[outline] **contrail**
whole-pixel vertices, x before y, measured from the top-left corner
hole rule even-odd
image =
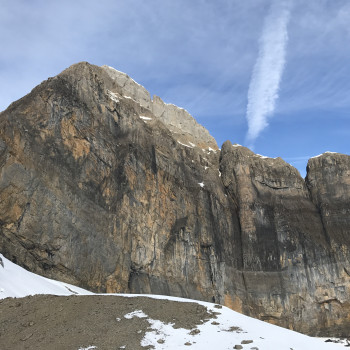
[[[259,46],[259,54],[255,64],[248,92],[248,100],[246,116],[248,123],[248,132],[246,137],[246,141],[252,148],[255,140],[261,132],[268,124],[267,119],[274,113],[276,99],[278,98],[278,91],[285,63],[286,46],[288,39],[287,26],[289,21],[291,9],[291,0],[272,0],[271,8],[265,20]]]

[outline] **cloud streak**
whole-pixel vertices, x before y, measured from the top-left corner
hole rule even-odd
[[[287,26],[289,21],[291,10],[291,0],[273,0],[268,14],[265,20],[262,34],[260,38],[259,49],[259,54],[254,67],[248,92],[248,102],[247,106],[246,117],[248,124],[248,132],[246,136],[246,141],[250,147],[253,147],[256,139],[268,124],[268,118],[272,116],[278,96],[279,87],[285,64],[286,49],[288,38]]]

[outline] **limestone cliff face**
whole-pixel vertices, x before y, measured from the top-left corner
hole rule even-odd
[[[314,334],[325,330],[331,333],[345,334],[349,326],[349,240],[350,156],[327,154],[309,161],[306,183],[296,170],[281,159],[264,158],[243,147],[226,142],[220,152],[214,139],[184,110],[165,103],[155,96],[152,101],[148,92],[125,74],[105,66],[101,67],[80,63],[69,68],[56,77],[44,82],[0,114],[0,249],[5,256],[34,272],[80,285],[95,291],[169,294],[223,303],[239,311],[300,331]]]
[[[349,323],[349,304],[350,288],[348,271],[349,245],[346,232],[349,233],[349,216],[344,215],[349,207],[349,184],[350,156],[330,155],[320,157],[320,161],[326,157],[331,165],[327,168],[322,164],[316,164],[314,159],[310,160],[306,185],[297,170],[279,158],[274,159],[258,156],[245,147],[233,146],[227,141],[222,148],[220,163],[223,183],[227,189],[231,198],[237,202],[240,223],[243,258],[242,268],[250,311],[253,315],[271,322],[312,334],[316,328],[320,334],[326,330],[345,334]],[[333,213],[320,212],[319,196],[333,206]],[[332,240],[338,240],[339,246],[331,245]],[[328,229],[325,223],[328,219]]]
[[[5,255],[33,271],[82,285],[96,291],[161,293],[210,300],[220,300],[225,293],[223,280],[225,265],[224,256],[228,256],[231,266],[240,249],[233,236],[239,232],[237,218],[232,212],[219,177],[218,164],[219,154],[203,144],[199,147],[179,141],[163,122],[137,101],[124,95],[118,80],[111,78],[105,69],[83,63],[71,67],[58,76],[41,84],[27,96],[11,105],[1,116],[1,212],[1,249]]]
[[[308,163],[306,183],[309,189],[312,200],[321,215],[327,241],[331,245],[333,250],[342,257],[341,260],[348,260],[350,256],[348,250],[350,246],[349,226],[350,208],[350,202],[349,198],[350,190],[350,157],[346,155],[335,153],[327,152],[322,155],[310,159]]]

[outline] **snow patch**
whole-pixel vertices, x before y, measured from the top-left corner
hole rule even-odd
[[[204,186],[205,186],[203,182],[199,183],[198,183],[202,189]]]
[[[0,269],[0,300],[9,297],[23,297],[38,294],[67,295],[79,294],[80,295],[93,295],[94,293],[88,291],[78,287],[65,283],[53,280],[34,274],[11,262],[0,254],[5,267]]]
[[[205,323],[197,326],[198,331],[190,335],[190,331],[180,328],[173,328],[173,324],[166,324],[160,321],[156,321],[151,319],[146,320],[152,324],[152,331],[147,332],[142,341],[141,345],[151,342],[155,350],[188,348],[184,343],[191,344],[190,350],[206,350],[218,348],[218,344],[220,344],[220,349],[231,349],[236,345],[240,345],[243,340],[253,340],[246,349],[257,348],[260,350],[290,350],[291,348],[295,350],[308,350],[312,349],[325,350],[339,349],[339,344],[332,343],[323,341],[318,338],[314,338],[286,329],[243,315],[223,306],[218,309],[217,306],[211,303],[176,297],[172,297],[160,295],[138,294],[126,294],[125,297],[147,297],[157,299],[163,299],[181,302],[195,302],[206,307],[209,312],[215,313],[216,319],[212,319]],[[164,342],[158,343],[161,338]],[[157,335],[157,330],[161,335]]]
[[[237,144],[233,144],[232,147],[244,147],[242,145],[235,143]]]
[[[88,350],[97,349],[97,347],[95,346],[89,346],[87,347],[77,349],[80,350]]]
[[[110,69],[118,73],[120,73],[128,78],[133,82],[139,86],[143,88],[145,88],[140,84],[138,83],[127,74],[123,72],[119,71],[112,67],[107,65],[105,65],[101,67],[103,68],[105,67]]]
[[[193,147],[197,146],[194,144],[195,143],[190,142],[188,143]]]
[[[152,120],[152,118],[144,116],[138,116],[143,120],[148,120],[146,121]]]
[[[128,319],[132,319],[134,317],[142,318],[146,318],[148,316],[141,310],[138,310],[131,312],[123,316]]]
[[[254,154],[257,156],[261,158],[267,159],[271,157],[264,156],[259,154]]]
[[[179,142],[181,141],[176,141],[181,145],[189,148],[193,148],[194,147],[189,145]]]
[[[313,349],[322,350],[339,349],[338,344],[326,343],[316,339],[248,317],[233,311],[226,307],[217,308],[216,305],[205,302],[196,302],[207,308],[209,312],[215,313],[217,319],[211,319],[191,330],[180,328],[174,328],[174,324],[151,319],[146,319],[150,324],[150,331],[146,332],[144,337],[141,342],[141,346],[152,346],[154,350],[171,349],[181,349],[191,345],[191,350],[203,350],[216,349],[220,343],[220,349],[231,349],[238,345],[249,342],[249,349],[254,348],[261,350],[288,350],[292,349],[305,350]],[[160,296],[149,296],[159,299],[168,299],[185,302],[190,300],[179,298]]]
[[[181,107],[175,105],[171,103],[166,103],[163,101],[165,104],[165,105],[175,107],[177,109],[181,110],[185,112],[189,115],[191,115],[187,110]]]
[[[338,153],[336,152],[327,151],[323,153],[316,156],[311,157],[310,159],[317,158],[325,154],[334,154]]]
[[[258,154],[254,154],[255,157],[258,157],[262,159],[277,159],[275,156],[275,158],[262,155]]]
[[[110,99],[117,103],[119,103],[118,95],[109,90],[107,90],[107,94]]]
[[[169,324],[164,323],[158,320],[149,319],[147,320],[150,324],[150,328],[152,328],[152,331],[147,332],[141,342],[141,346],[145,347],[150,346],[156,349],[177,348],[181,348],[185,341],[187,331],[181,328],[175,329],[173,328],[173,324],[169,323]]]

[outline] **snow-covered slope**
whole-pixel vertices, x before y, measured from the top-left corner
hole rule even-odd
[[[235,312],[228,308],[205,302],[196,302],[207,308],[209,312],[213,313],[213,318],[200,324],[192,331],[182,328],[173,328],[172,324],[150,318],[143,310],[133,309],[124,315],[125,319],[141,318],[146,319],[150,327],[145,330],[145,335],[141,342],[141,346],[153,346],[155,350],[166,349],[189,349],[193,350],[230,349],[273,350],[323,350],[339,349],[340,344],[326,343],[322,340],[313,338],[254,319]],[[9,261],[0,254],[4,266],[0,266],[0,298],[13,297],[23,297],[36,294],[72,295],[71,294],[83,295],[94,294],[80,288],[64,283],[48,279],[31,273]],[[180,302],[193,302],[193,300],[172,297],[148,295],[148,297],[159,299],[167,299]],[[90,344],[89,349],[99,349],[94,344]],[[138,295],[125,295],[125,297],[134,298]],[[113,297],[109,293],[107,297]],[[129,345],[125,344],[125,350]]]
[[[66,283],[48,279],[30,272],[15,264],[5,258],[0,254],[3,264],[3,266],[0,265],[0,299],[11,297],[24,297],[29,295],[42,294],[65,295],[79,294],[86,295],[94,294],[88,291]]]

